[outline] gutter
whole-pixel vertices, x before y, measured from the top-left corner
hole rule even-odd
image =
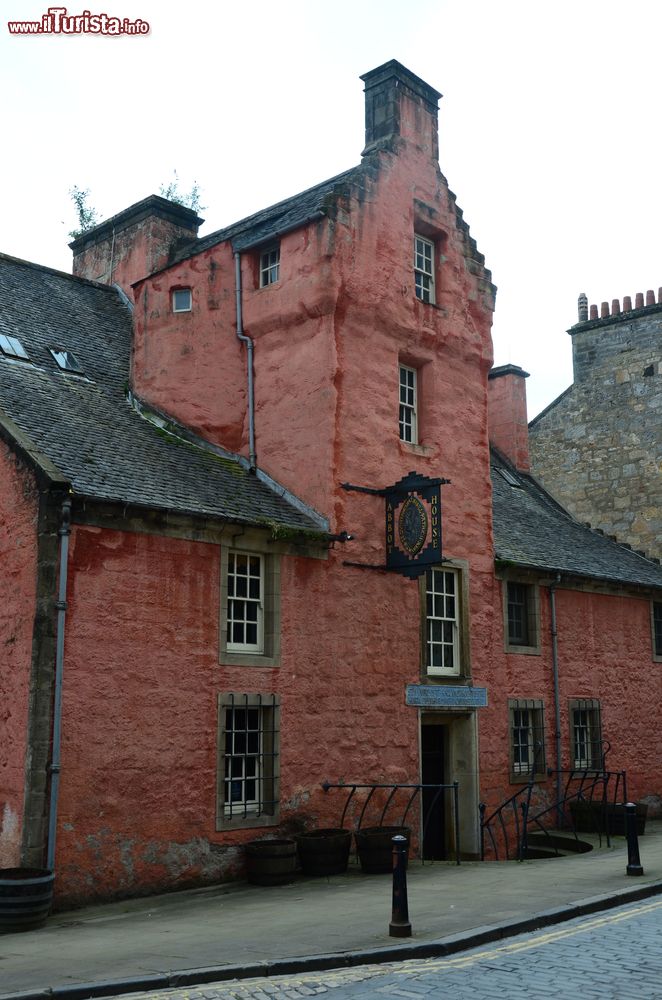
[[[249,453],[250,471],[254,472],[257,466],[255,448],[254,413],[253,357],[254,345],[252,339],[245,334],[243,330],[241,268],[241,252],[234,251],[236,287],[236,333],[239,340],[247,346],[247,377],[248,399],[249,443]]]
[[[64,660],[64,646],[68,565],[69,538],[71,533],[71,499],[66,499],[62,505],[60,528],[58,532],[60,539],[60,558],[57,607],[55,685],[53,715],[53,728],[51,762],[49,766],[51,777],[48,832],[47,839],[47,858],[46,867],[54,872],[55,857],[61,748],[62,695]]]

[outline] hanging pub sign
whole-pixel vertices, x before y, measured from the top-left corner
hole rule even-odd
[[[442,557],[441,504],[440,486],[449,480],[434,479],[412,472],[392,486],[382,490],[385,500],[386,568],[400,573],[411,578],[416,578],[423,574],[429,566],[440,562]]]

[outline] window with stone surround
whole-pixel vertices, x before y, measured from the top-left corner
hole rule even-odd
[[[220,662],[229,665],[258,666],[278,666],[280,649],[280,555],[260,551],[259,543],[251,544],[251,538],[242,539],[242,548],[221,548],[221,625]]]
[[[601,770],[603,766],[602,751],[602,735],[600,709],[600,702],[594,699],[575,699],[570,701],[569,708],[570,732],[571,743],[570,747],[571,767],[576,770]]]
[[[531,780],[540,780],[545,777],[544,714],[543,700],[538,699],[509,699],[510,757],[511,782],[523,782]]]
[[[263,249],[260,253],[259,278],[259,287],[262,288],[278,282],[279,278],[280,258],[280,245],[273,245]]]
[[[657,602],[653,601],[651,607],[652,642],[653,648],[653,658],[658,661],[662,661],[662,602]]]
[[[278,696],[271,694],[221,693],[218,697],[218,755],[217,778],[217,829],[248,828],[273,825],[278,822],[280,705]]]
[[[414,238],[414,262],[415,292],[418,299],[427,303],[435,303],[435,246],[433,242],[415,233]]]
[[[504,626],[507,651],[528,654],[540,654],[540,631],[539,594],[537,586],[519,581],[509,580],[504,582]]]
[[[426,673],[431,676],[456,675],[460,674],[460,596],[459,592],[460,580],[459,570],[440,567],[430,569],[426,572],[425,581],[426,614],[425,623]]]
[[[403,365],[399,365],[399,436],[401,441],[413,444],[418,444],[418,381],[416,369]]]

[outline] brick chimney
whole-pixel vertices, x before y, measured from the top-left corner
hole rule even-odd
[[[203,220],[192,210],[158,196],[152,195],[128,208],[85,233],[69,244],[73,252],[73,274],[82,277],[108,284],[119,284],[128,296],[132,298],[131,285],[168,263],[180,247],[197,239],[197,231]]]
[[[397,61],[392,60],[361,76],[365,84],[365,155],[377,149],[388,148],[398,139],[409,140],[426,150],[434,161],[438,162],[438,101],[443,96]]]
[[[530,375],[517,365],[510,364],[493,368],[488,375],[488,425],[490,442],[520,471],[529,473],[530,467],[527,413],[526,386],[525,379]]]

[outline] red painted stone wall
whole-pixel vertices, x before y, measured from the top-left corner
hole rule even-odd
[[[19,864],[24,790],[27,723],[33,628],[36,600],[38,495],[33,476],[4,444],[0,444],[0,603],[0,868]]]

